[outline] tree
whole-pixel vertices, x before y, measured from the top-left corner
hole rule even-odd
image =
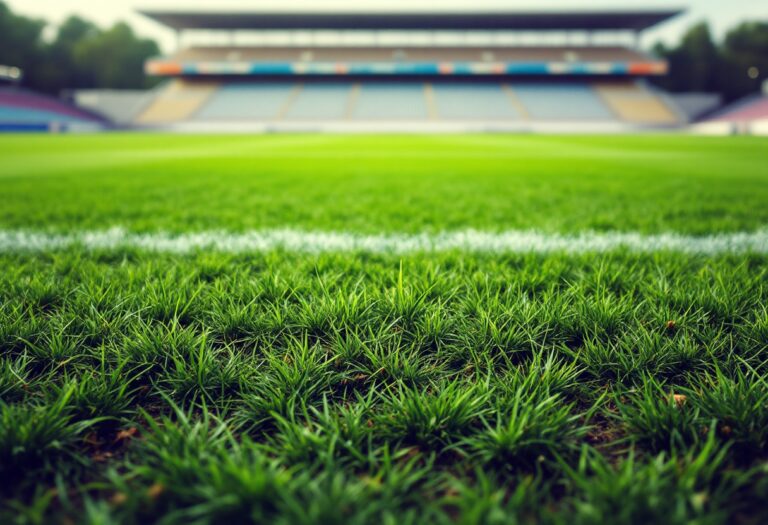
[[[723,42],[719,47],[712,39],[708,26],[704,23],[699,23],[688,30],[677,47],[670,48],[658,43],[654,48],[654,52],[659,56],[667,59],[670,67],[669,75],[654,80],[658,85],[673,92],[702,91],[722,94],[725,101],[732,101],[759,91],[763,82],[768,76],[768,22],[748,22],[740,25],[728,32]]]
[[[156,43],[151,40],[138,38],[126,23],[118,23],[106,31],[100,32],[88,38],[80,39],[75,45],[73,55],[75,63],[79,69],[86,70],[93,76],[92,81],[95,86],[119,89],[143,88],[148,86],[144,71],[144,63],[148,58],[159,54],[160,50]]]
[[[42,20],[30,19],[15,15],[2,0],[0,0],[0,64],[4,65],[22,67],[32,80],[36,70],[44,61],[45,48],[42,38],[42,34],[46,24]]]
[[[89,87],[94,83],[89,69],[75,63],[74,56],[75,48],[80,41],[96,36],[99,31],[95,25],[88,21],[76,16],[71,16],[59,27],[55,39],[47,47],[44,63],[38,68],[36,78],[36,88],[53,94],[65,88]]]
[[[768,22],[748,22],[740,25],[728,32],[723,43],[723,65],[719,77],[723,82],[720,87],[725,99],[735,99],[760,90],[763,82],[768,78]]]
[[[719,52],[713,40],[707,23],[700,22],[689,29],[684,35],[679,45],[675,48],[669,49],[658,43],[654,50],[656,54],[667,59],[670,69],[669,76],[656,80],[658,84],[671,91],[692,91],[713,92],[717,90],[717,73],[720,62]]]
[[[154,41],[137,37],[127,24],[118,23],[108,30],[102,30],[88,20],[72,15],[57,29],[55,38],[49,43],[44,41],[43,32],[46,26],[46,22],[16,15],[0,0],[0,64],[19,67],[26,73],[22,84],[33,89],[57,95],[62,89],[93,88],[147,88],[151,83],[144,74],[143,65],[147,58],[159,54],[159,48]]]

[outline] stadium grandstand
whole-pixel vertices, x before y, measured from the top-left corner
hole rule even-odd
[[[736,122],[749,122],[763,120],[768,120],[768,95],[755,95],[726,108],[722,111],[712,117],[711,120],[717,121]]]
[[[694,129],[699,132],[719,135],[728,134],[743,134],[768,135],[768,80],[763,85],[762,93],[749,96],[713,113],[696,125]]]
[[[66,131],[97,131],[105,128],[107,122],[103,117],[50,97],[21,89],[17,85],[23,76],[23,72],[16,67],[0,66],[0,131],[49,131],[53,132]]]
[[[671,97],[651,86],[647,78],[667,73],[667,63],[637,49],[641,33],[680,14],[678,8],[647,11],[501,12],[370,13],[356,12],[221,12],[141,11],[147,17],[174,30],[181,45],[174,55],[151,59],[146,65],[147,74],[168,79],[133,120],[137,126],[181,130],[241,129],[246,130],[305,130],[330,131],[388,129],[535,131],[548,129],[590,131],[655,129],[681,126],[687,119]]]

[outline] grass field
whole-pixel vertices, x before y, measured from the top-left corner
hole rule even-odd
[[[612,245],[598,251],[579,249],[580,235],[638,234],[637,243],[674,232],[684,241],[764,232],[768,224],[768,141],[748,138],[463,136],[419,137],[105,135],[101,136],[4,136],[0,145],[0,523],[344,523],[761,524],[768,518],[768,250],[631,249]],[[434,235],[465,231],[493,235],[515,232],[571,236],[561,249],[381,249],[365,240],[377,235]],[[304,238],[324,231],[359,239],[353,248],[316,250],[287,247],[170,249],[152,237],[249,235],[255,231]],[[73,234],[84,240],[116,228],[116,236],[145,235],[155,245],[21,244],[20,240]]]

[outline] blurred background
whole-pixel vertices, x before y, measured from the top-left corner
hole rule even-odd
[[[499,62],[492,50],[546,47],[559,53],[545,61],[548,75],[563,63],[593,64],[592,81],[616,81],[596,70],[607,63],[654,64],[658,69],[649,74],[635,74],[631,88],[640,87],[667,106],[669,115],[653,123],[666,125],[699,123],[735,103],[761,97],[768,74],[768,11],[764,2],[752,0],[695,0],[673,5],[659,1],[590,2],[561,0],[538,2],[485,1],[473,4],[471,11],[460,1],[426,2],[399,0],[354,6],[354,11],[373,15],[384,11],[405,13],[520,12],[597,14],[662,10],[666,15],[638,30],[627,31],[617,19],[616,26],[597,31],[587,23],[580,33],[555,27],[502,31],[473,27],[443,31],[428,27],[403,32],[384,24],[374,31],[316,27],[293,30],[240,27],[223,31],[221,27],[185,27],[156,15],[160,13],[244,13],[256,8],[263,13],[279,10],[290,13],[350,11],[349,2],[288,1],[267,3],[231,0],[226,6],[195,0],[169,0],[154,4],[148,13],[134,0],[98,2],[91,0],[0,0],[0,79],[5,86],[55,98],[92,115],[71,113],[71,118],[94,119],[101,125],[177,124],[205,111],[204,103],[183,117],[163,118],[142,112],[172,86],[175,98],[191,96],[188,87],[201,88],[201,72],[168,75],[160,72],[175,64],[223,65],[243,62],[241,49],[296,49],[303,53],[285,64],[320,62],[310,50],[325,47],[360,48],[385,47],[393,53],[389,63],[408,62],[406,47],[488,48],[476,62]],[[615,54],[586,60],[577,51],[587,46],[615,50]],[[349,76],[349,85],[333,96],[340,107],[355,94],[355,79]],[[429,57],[432,64],[455,63],[465,60],[438,52]],[[513,81],[543,81],[551,88],[554,80],[537,74],[515,75]],[[211,100],[235,80],[228,72],[228,83],[204,88]],[[6,124],[23,118],[7,99]],[[424,83],[427,110],[432,121],[439,111],[430,109],[430,84]],[[274,76],[249,73],[247,81],[275,81]],[[308,106],[332,104],[330,95],[307,101]],[[194,52],[213,48],[230,50],[215,57]],[[399,105],[422,105],[422,101],[401,99],[390,90]],[[265,63],[283,60],[278,50],[273,56],[265,55],[258,59]],[[327,64],[346,63],[343,52],[326,60]],[[471,90],[464,97],[451,95],[460,105],[477,93]],[[575,80],[575,65],[570,75],[561,75],[557,82]],[[292,71],[293,81],[302,82],[305,71]],[[361,61],[381,65],[378,58],[361,55]],[[517,117],[535,117],[535,112],[522,109]],[[514,95],[515,84],[498,83]],[[297,83],[284,89],[287,100]],[[205,80],[219,82],[218,75],[209,74]],[[616,113],[610,102],[602,113]],[[597,111],[583,120],[599,120]],[[343,120],[341,115],[331,115],[327,120]],[[544,100],[540,103],[554,107],[555,101]],[[274,114],[261,120],[275,120],[280,112]],[[463,79],[478,83],[478,76]],[[522,86],[520,92],[539,87]],[[522,63],[530,63],[531,57],[523,57]],[[626,50],[634,52],[630,62]],[[605,92],[597,93],[604,102]],[[595,83],[585,86],[591,92]],[[160,56],[171,60],[158,62]]]

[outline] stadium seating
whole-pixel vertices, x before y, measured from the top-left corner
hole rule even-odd
[[[433,85],[437,115],[444,120],[517,120],[523,117],[520,111],[515,108],[510,98],[510,93],[504,86],[497,83],[489,84],[455,83],[446,83]]]
[[[214,82],[189,82],[182,80],[174,80],[161,90],[159,94],[144,112],[137,119],[138,124],[160,124],[171,123],[190,119],[217,90],[218,84]]]
[[[285,120],[307,121],[326,120],[333,121],[345,119],[351,110],[351,103],[353,102],[354,86],[348,83],[314,83],[303,85],[290,105],[286,110],[284,116]]]
[[[84,111],[56,99],[24,90],[13,88],[1,88],[0,93],[0,129],[7,130],[33,130],[66,129],[100,127],[106,124],[104,120],[95,114]]]
[[[670,125],[678,123],[679,119],[671,109],[657,96],[646,88],[633,83],[611,83],[609,84],[595,84],[595,90],[611,110],[621,119],[626,122],[638,124],[646,124],[651,123],[661,125]]]
[[[479,123],[585,123],[641,125],[670,125],[679,123],[682,117],[661,97],[649,88],[633,82],[524,81],[508,83],[501,81],[481,82],[463,81],[419,82],[363,80],[337,81],[306,81],[299,82],[265,81],[193,82],[177,80],[159,91],[137,122],[143,125],[159,125],[193,122],[245,123],[310,122],[426,122],[433,121]]]
[[[361,85],[360,91],[351,110],[351,117],[356,120],[386,121],[391,120],[426,120],[429,116],[428,108],[423,84],[417,83],[405,83],[369,82]]]
[[[746,122],[764,120],[768,120],[768,95],[754,95],[737,102],[718,113],[712,116],[710,120],[716,121],[737,122]]]
[[[19,123],[23,124],[30,123],[71,122],[81,122],[82,119],[68,115],[45,110],[32,109],[21,107],[12,107],[0,105],[0,122],[13,123]]]
[[[165,109],[181,118],[158,117],[159,107],[144,122],[176,124],[190,123],[187,130],[202,130],[215,121],[214,129],[248,131],[315,130],[319,131],[408,130],[561,132],[569,129],[602,132],[683,123],[687,118],[667,95],[644,86],[643,79],[667,74],[668,62],[627,44],[628,33],[652,27],[680,13],[676,9],[654,14],[603,12],[590,14],[545,10],[541,12],[445,13],[299,13],[277,12],[205,13],[148,10],[142,14],[177,31],[191,31],[184,40],[190,46],[168,56],[148,58],[145,65],[146,74],[193,83],[197,79],[221,84],[192,108]],[[164,96],[173,103],[184,89]]]
[[[71,91],[70,95],[75,104],[80,107],[104,116],[113,123],[119,125],[130,125],[137,117],[154,99],[152,91],[140,90],[117,90],[85,89]]]
[[[296,85],[285,83],[235,83],[228,84],[217,90],[195,116],[195,120],[269,120],[278,118],[283,107],[288,103],[292,93],[296,90]]]
[[[612,113],[589,84],[583,83],[519,83],[510,85],[515,95],[525,109],[526,113],[532,120],[549,121],[610,121],[615,119]]]
[[[722,96],[716,93],[696,92],[688,92],[684,93],[666,93],[664,97],[671,100],[673,107],[677,109],[678,113],[688,122],[694,122],[711,114],[722,107]]]

